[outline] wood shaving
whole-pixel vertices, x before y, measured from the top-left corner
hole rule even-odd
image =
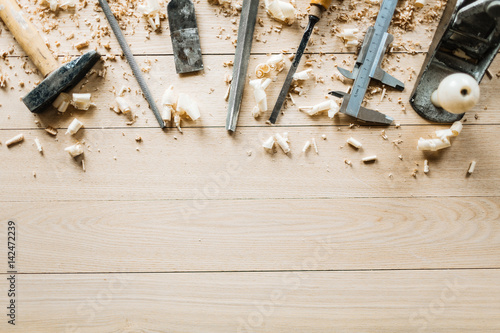
[[[467,172],[469,175],[473,173],[475,169],[476,165],[476,161],[472,160],[470,164]]]
[[[7,86],[7,82],[8,76],[6,74],[0,73],[0,88],[5,88]]]
[[[365,163],[375,162],[377,160],[377,156],[375,155],[371,155],[373,156],[369,156],[362,158],[362,162]]]
[[[58,132],[57,129],[54,128],[50,126],[47,126],[45,129],[46,132],[53,136],[56,136]]]
[[[20,143],[23,141],[24,141],[24,136],[21,132],[21,134],[19,134],[10,139],[5,142],[6,146],[9,147],[12,145]]]

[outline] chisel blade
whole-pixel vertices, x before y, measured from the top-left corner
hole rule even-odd
[[[309,22],[296,53],[286,78],[276,102],[269,120],[270,123],[275,124],[285,100],[288,94],[293,78],[305,49],[306,48],[314,27],[317,22],[319,21],[319,17],[311,15],[309,17]]]
[[[233,66],[233,74],[228,103],[228,110],[226,122],[226,130],[231,131],[235,131],[237,123],[244,88],[246,80],[247,71],[251,48],[258,10],[259,0],[244,0],[240,18],[238,34],[237,44]]]
[[[197,25],[194,6],[191,0],[171,0],[167,6],[168,18],[170,30],[176,70],[178,74],[188,73],[198,71],[203,69],[202,55],[200,41]]]

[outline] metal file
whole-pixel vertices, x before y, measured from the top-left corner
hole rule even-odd
[[[244,0],[239,26],[237,44],[233,67],[233,76],[231,84],[228,105],[226,125],[226,129],[234,132],[236,128],[244,86],[246,81],[246,77],[251,48],[256,21],[259,1],[257,0]]]

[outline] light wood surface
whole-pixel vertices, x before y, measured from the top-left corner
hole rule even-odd
[[[35,217],[25,210],[26,203],[12,203],[3,211],[13,219],[25,222],[19,226],[21,260],[19,264],[26,273],[67,273],[187,271],[224,271],[285,270],[299,267],[311,257],[318,258],[311,269],[330,270],[383,269],[496,268],[500,263],[497,253],[499,238],[498,214],[500,199],[465,197],[461,198],[399,198],[392,202],[381,198],[232,200],[216,200],[208,202],[187,200],[137,201],[65,201],[48,205],[44,202],[32,203],[32,209],[40,214]],[[241,260],[250,254],[253,260]],[[6,237],[6,231],[2,230],[1,237]],[[237,211],[233,216],[226,211]],[[96,217],[95,211],[104,212]]]
[[[415,28],[407,32],[393,25],[389,30],[395,34],[394,51],[388,54],[382,66],[407,85],[402,93],[389,90],[382,102],[378,93],[366,104],[391,116],[402,126],[385,128],[388,140],[381,138],[382,127],[361,125],[346,115],[309,117],[297,107],[320,103],[331,89],[347,91],[351,83],[338,81],[336,66],[352,69],[356,55],[336,36],[341,29],[358,27],[360,40],[367,27],[374,22],[378,7],[363,1],[334,1],[322,18],[304,59],[313,60],[313,72],[325,82],[305,81],[302,96],[294,96],[297,105],[290,104],[274,127],[264,124],[271,111],[256,120],[251,115],[254,102],[250,87],[246,86],[237,130],[232,136],[226,132],[225,76],[232,73],[233,46],[239,15],[226,16],[220,8],[203,0],[195,2],[205,70],[197,75],[178,76],[175,71],[167,19],[162,20],[161,32],[147,34],[147,21],[131,8],[125,33],[141,67],[152,67],[144,74],[157,101],[169,84],[197,100],[203,117],[198,122],[183,122],[183,135],[173,128],[160,131],[112,34],[94,39],[91,34],[107,24],[95,1],[71,10],[41,16],[36,10],[46,7],[33,1],[21,0],[20,5],[63,63],[81,54],[73,45],[88,38],[91,47],[117,59],[104,61],[95,66],[95,72],[72,92],[90,92],[96,106],[85,112],[70,108],[62,115],[51,110],[34,117],[19,100],[42,79],[5,26],[1,23],[0,50],[7,52],[0,62],[0,75],[7,75],[7,87],[0,90],[0,237],[5,260],[0,287],[0,307],[8,306],[7,221],[16,222],[16,327],[8,324],[4,311],[0,332],[472,332],[499,332],[500,326],[500,152],[498,142],[500,123],[498,88],[499,59],[495,60],[481,85],[481,100],[467,115],[463,130],[450,147],[434,154],[416,151],[416,141],[448,126],[425,122],[407,102],[439,18],[425,19],[442,2],[433,0],[415,14]],[[262,3],[252,51],[249,73],[272,53],[295,52],[308,16],[300,16],[298,22],[282,28],[267,16]],[[123,86],[131,89],[125,95],[139,119],[129,127],[126,118],[111,111],[116,93]],[[291,154],[265,153],[260,144],[276,132],[289,132]],[[86,172],[63,149],[77,141],[83,142]],[[286,75],[285,69],[267,89],[270,110]],[[75,116],[85,125],[74,138],[63,134]],[[8,148],[4,142],[19,133],[24,133],[25,142]],[[306,140],[317,140],[318,151],[300,152]],[[344,143],[351,136],[364,143],[359,152]],[[337,21],[339,15],[361,13],[359,20]],[[362,157],[377,154],[376,164],[362,164]],[[297,1],[297,8],[305,14],[310,3]],[[54,138],[43,130],[49,125],[59,130]],[[470,161],[478,161],[474,174],[467,176]],[[39,138],[45,152],[37,152],[33,139]],[[430,174],[423,174],[424,159],[429,160]],[[104,77],[96,75],[106,69]]]
[[[53,331],[74,332],[282,332],[388,332],[428,331],[451,332],[496,332],[500,323],[498,312],[500,293],[497,270],[455,270],[411,271],[332,272],[257,272],[149,274],[85,274],[65,275],[51,274],[19,276],[19,285],[23,286],[22,320],[31,332],[47,332],[47,326]],[[9,331],[26,332],[20,324]],[[6,329],[5,323],[0,323],[2,329]]]

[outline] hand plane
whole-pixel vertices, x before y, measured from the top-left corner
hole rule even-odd
[[[431,121],[442,123],[454,122],[461,119],[464,114],[457,114],[448,112],[434,105],[431,101],[431,96],[445,77],[455,73],[465,73],[470,75],[479,83],[499,50],[500,46],[500,0],[449,0],[437,29],[420,73],[415,87],[411,95],[410,102],[415,111],[422,117]]]

